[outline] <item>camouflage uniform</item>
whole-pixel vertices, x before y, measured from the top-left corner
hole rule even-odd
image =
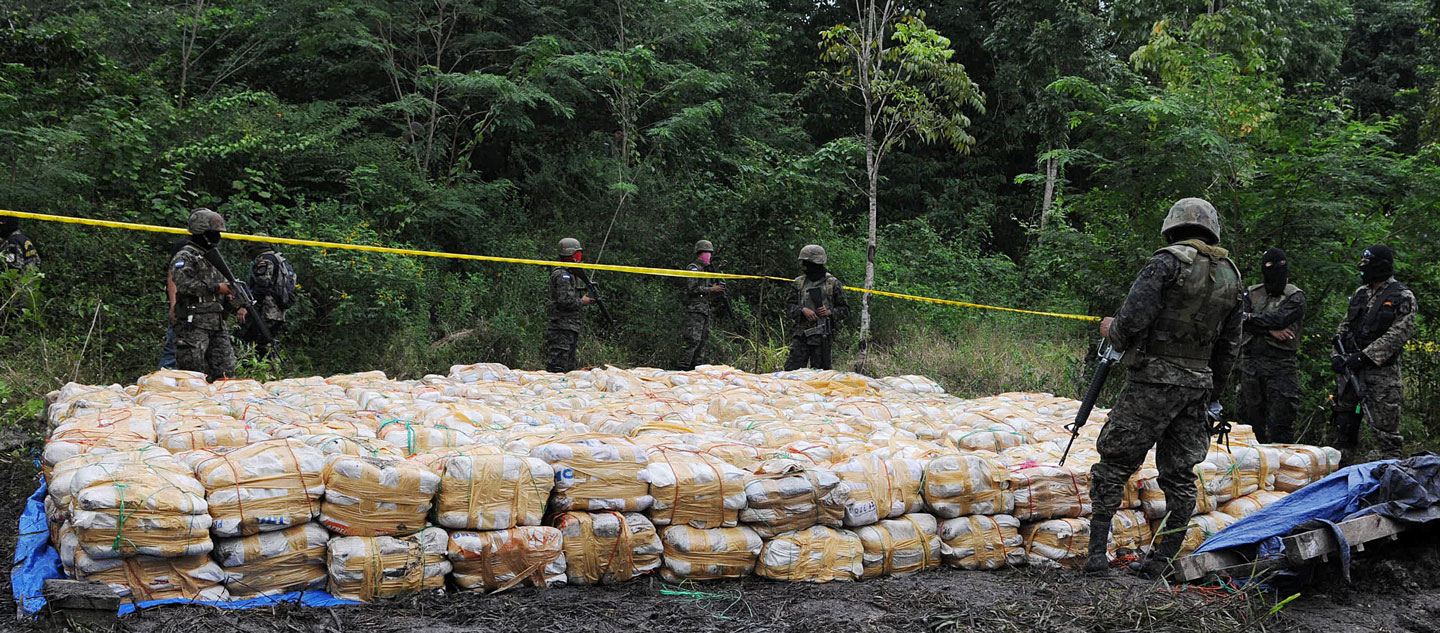
[[[843,284],[834,276],[827,273],[821,281],[811,281],[803,274],[793,282],[793,289],[786,301],[786,312],[793,322],[790,349],[784,367],[787,372],[807,367],[819,369],[830,369],[832,365],[832,346],[838,330],[838,326],[848,313],[848,303],[845,297]],[[810,295],[810,288],[822,288],[823,304],[831,310],[830,317],[819,317],[815,323],[811,323],[805,318],[802,308],[817,310],[820,306],[815,304]],[[828,334],[806,334],[807,330],[811,330],[828,324]]]
[[[1403,394],[1403,387],[1400,362],[1403,350],[1413,333],[1418,305],[1412,292],[1392,277],[1375,289],[1367,285],[1358,288],[1350,298],[1347,316],[1340,324],[1337,335],[1346,341],[1347,349],[1362,352],[1371,363],[1358,371],[1367,389],[1366,405],[1372,430],[1383,457],[1398,458],[1402,456],[1403,438],[1398,432]],[[1356,415],[1355,410],[1359,403],[1349,389],[1341,385],[1335,402],[1336,422],[1342,436],[1335,446],[1350,454],[1358,443],[1362,415]]]
[[[574,370],[577,364],[578,337],[583,328],[582,301],[585,291],[585,284],[579,273],[572,273],[567,267],[559,266],[552,269],[549,276],[549,293],[546,307],[548,323],[545,339],[546,369],[551,372],[564,373]]]
[[[684,347],[678,363],[678,370],[690,370],[701,364],[715,310],[714,303],[714,293],[710,289],[719,282],[711,279],[699,278],[685,278],[685,312],[681,330]],[[687,270],[694,272],[714,272],[714,266],[697,260],[687,266]]]
[[[1245,317],[1241,347],[1241,379],[1239,393],[1239,416],[1242,422],[1251,426],[1261,443],[1290,443],[1294,441],[1293,428],[1300,396],[1297,355],[1301,338],[1301,327],[1306,311],[1306,298],[1302,290],[1288,283],[1279,295],[1271,295],[1262,283],[1249,288],[1245,296]],[[1269,331],[1291,329],[1296,337],[1282,342],[1270,335]]]
[[[176,300],[174,329],[176,341],[176,364],[179,369],[204,372],[211,381],[232,376],[236,362],[229,335],[224,326],[224,318],[228,308],[227,303],[219,293],[219,285],[225,281],[222,275],[205,259],[201,248],[193,244],[187,244],[171,260],[171,276],[176,288]]]
[[[255,295],[254,301],[273,340],[278,338],[285,325],[285,310],[281,308],[271,290],[280,282],[280,271],[277,263],[275,250],[267,248],[257,255],[252,264],[247,284]],[[255,345],[257,354],[263,359],[268,355],[270,343],[265,342],[257,329],[247,320],[247,324],[242,330],[245,339]]]
[[[7,235],[0,247],[0,253],[6,267],[23,273],[36,270],[40,267],[41,260],[37,250],[29,238],[19,230],[14,230]]]
[[[1120,505],[1124,487],[1143,461],[1150,447],[1155,446],[1159,480],[1171,517],[1169,525],[1186,525],[1196,504],[1194,467],[1205,458],[1209,444],[1209,426],[1205,410],[1211,394],[1220,392],[1235,361],[1241,330],[1240,276],[1225,250],[1193,239],[1175,244],[1157,252],[1141,271],[1109,329],[1109,341],[1115,348],[1127,350],[1123,363],[1130,369],[1125,385],[1096,443],[1102,461],[1091,468],[1093,520],[1107,525]]]

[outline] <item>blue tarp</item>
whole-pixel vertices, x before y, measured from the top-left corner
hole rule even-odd
[[[46,485],[42,479],[41,485],[29,498],[19,522],[19,534],[11,576],[14,598],[24,613],[34,615],[46,604],[41,591],[46,579],[63,577],[59,554],[50,542],[44,504]],[[281,602],[298,602],[307,606],[320,607],[360,604],[356,602],[336,598],[323,591],[290,592],[275,596],[225,602],[207,602],[178,599],[148,601],[122,604],[118,611],[120,615],[131,613],[137,609],[166,604],[204,604],[227,609],[243,609],[268,606]]]
[[[1308,485],[1210,537],[1195,553],[1201,553],[1235,547],[1258,545],[1257,558],[1284,552],[1281,537],[1290,534],[1295,527],[1312,520],[1339,522],[1362,509],[1360,500],[1380,485],[1375,473],[1382,465],[1396,462],[1388,460],[1355,465],[1341,469],[1319,481]]]

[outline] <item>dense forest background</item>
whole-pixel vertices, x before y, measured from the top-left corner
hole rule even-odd
[[[682,268],[696,239],[711,239],[723,271],[795,276],[798,246],[815,241],[831,250],[831,269],[851,286],[863,278],[867,225],[862,109],[831,81],[844,66],[822,56],[821,31],[858,21],[854,3],[805,0],[131,0],[7,0],[0,8],[0,208],[182,226],[191,207],[212,206],[239,232],[549,260],[560,236],[581,238],[590,262]],[[1225,244],[1251,278],[1266,247],[1283,247],[1311,306],[1302,354],[1305,394],[1299,427],[1320,442],[1331,379],[1325,359],[1363,247],[1382,240],[1397,248],[1399,276],[1420,298],[1422,347],[1436,344],[1440,174],[1437,0],[951,0],[900,3],[940,37],[928,43],[962,66],[984,100],[964,114],[964,144],[915,135],[887,156],[878,185],[877,288],[999,305],[1099,315],[1113,312],[1142,261],[1160,245],[1159,220],[1177,197],[1206,196],[1222,211]],[[243,359],[242,372],[261,377],[381,369],[401,378],[446,371],[450,364],[489,361],[539,368],[545,270],[531,267],[289,248],[303,285],[278,366]],[[164,334],[164,265],[171,236],[23,221],[44,256],[43,278],[28,283],[9,277],[0,353],[0,399],[10,420],[35,412],[39,394],[68,380],[128,382],[155,366]],[[873,307],[872,373],[926,373],[963,395],[1034,389],[1076,395],[1095,336],[1092,324],[877,298]],[[670,366],[679,349],[679,283],[672,279],[601,273],[618,325],[590,328],[580,350],[581,364]],[[784,288],[769,282],[731,283],[734,309],[712,335],[712,360],[758,371],[776,370],[785,352]],[[1440,353],[1409,352],[1406,433],[1420,446],[1440,438]],[[857,340],[852,322],[836,365],[853,360]],[[247,260],[245,244],[225,245],[231,263]]]

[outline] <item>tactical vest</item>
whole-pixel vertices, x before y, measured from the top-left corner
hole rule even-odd
[[[1364,293],[1356,292],[1350,299],[1345,322],[1349,325],[1348,334],[1347,349],[1356,350],[1364,350],[1381,337],[1393,324],[1398,310],[1397,306],[1407,288],[1398,281],[1392,281],[1382,291],[1377,300],[1371,292]],[[1397,354],[1391,356],[1382,366],[1392,365],[1397,362],[1401,354]]]
[[[1301,290],[1293,284],[1287,284],[1283,290],[1281,295],[1277,297],[1269,295],[1263,283],[1248,288],[1252,314],[1264,314],[1276,311],[1282,305]],[[1282,341],[1268,335],[1262,335],[1262,341],[1272,348],[1292,353],[1297,353],[1300,345],[1302,321],[1298,321],[1288,327],[1296,334],[1293,339]],[[1248,347],[1257,335],[1247,332],[1242,335],[1242,347]]]
[[[1228,258],[1228,252],[1198,240],[1188,240],[1160,249],[1157,253],[1166,253],[1175,257],[1182,266],[1176,281],[1164,294],[1164,305],[1142,343],[1144,354],[1165,360],[1187,369],[1202,370],[1209,367],[1214,344],[1224,320],[1237,305],[1242,287],[1239,271]]]
[[[809,289],[816,286],[822,287],[823,303],[824,307],[834,310],[833,295],[839,280],[828,272],[824,280],[817,282],[810,282],[805,275],[798,276],[794,283],[801,296],[801,306],[813,310],[818,310],[820,306],[815,305],[810,296]]]
[[[176,306],[175,310],[177,319],[183,321],[192,315],[217,314],[225,311],[225,307],[218,292],[204,294],[199,296],[178,292],[176,296]],[[225,280],[204,257],[204,251],[192,244],[187,243],[182,249],[182,253],[188,251],[195,257],[190,261],[200,268],[199,275],[206,280],[217,284]]]

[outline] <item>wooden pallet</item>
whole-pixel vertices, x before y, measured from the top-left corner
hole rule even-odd
[[[1233,548],[1180,558],[1176,563],[1176,578],[1183,582],[1192,582],[1211,576],[1234,578],[1251,578],[1275,569],[1305,565],[1317,561],[1328,562],[1331,555],[1341,553],[1339,544],[1330,528],[1320,528],[1283,537],[1285,555],[1253,560]],[[1399,533],[1407,529],[1407,525],[1379,515],[1369,515],[1337,523],[1352,550],[1364,552],[1367,543],[1383,539],[1396,541]]]

